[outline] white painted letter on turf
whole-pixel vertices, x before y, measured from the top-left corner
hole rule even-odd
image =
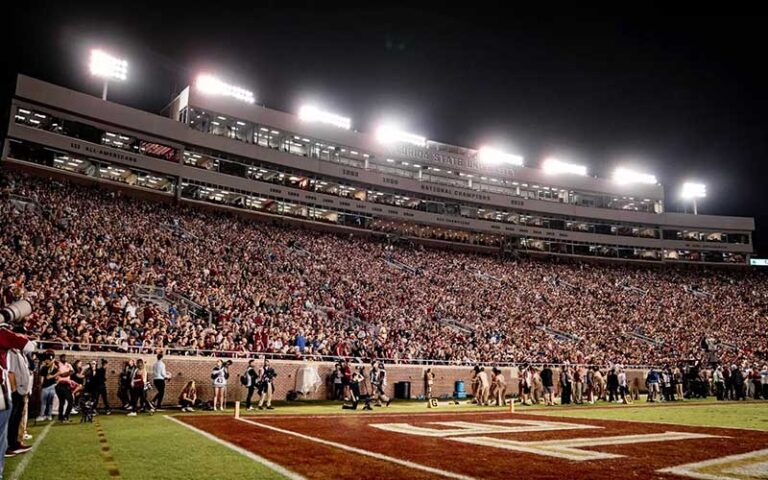
[[[433,425],[448,428],[440,428],[420,427],[405,423],[370,424],[374,428],[397,433],[433,437],[449,437],[461,435],[476,435],[506,433],[514,433],[588,429],[603,428],[597,426],[571,423],[529,420],[519,420],[507,419],[481,423],[459,421],[445,422],[430,422],[426,425]]]
[[[664,432],[664,433],[602,437],[594,437],[558,440],[538,441],[532,441],[524,442],[491,437],[462,437],[450,438],[450,440],[465,443],[504,449],[576,461],[582,461],[606,459],[622,457],[623,455],[587,450],[583,450],[584,447],[593,447],[605,445],[611,445],[632,444],[650,442],[657,442],[706,438],[714,438],[718,436],[697,433],[675,432]]]

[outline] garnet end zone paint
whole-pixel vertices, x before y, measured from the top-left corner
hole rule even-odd
[[[183,421],[285,466],[308,478],[328,479],[391,478],[446,478],[439,471],[452,474],[457,478],[509,478],[511,473],[520,478],[613,478],[620,470],[644,478],[678,478],[682,471],[675,467],[746,454],[768,448],[768,432],[661,424],[545,417],[533,415],[499,413],[471,415],[339,415],[296,417],[248,417],[241,421],[228,417],[178,417]],[[768,464],[751,462],[739,471],[754,473],[768,468]]]

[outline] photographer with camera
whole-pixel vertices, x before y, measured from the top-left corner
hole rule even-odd
[[[17,392],[16,378],[9,368],[8,358],[11,350],[15,350],[24,355],[29,354],[34,351],[36,347],[35,342],[29,340],[27,336],[11,331],[11,323],[19,321],[31,313],[31,303],[23,300],[12,303],[0,311],[1,318],[0,329],[0,479],[3,475],[6,452],[8,448],[9,435],[9,425],[13,411],[13,394]]]
[[[231,359],[224,362],[219,358],[215,367],[213,368],[211,376],[213,384],[214,393],[213,404],[213,411],[217,410],[217,404],[220,411],[224,411],[226,389],[229,376],[228,368],[232,363]]]
[[[258,391],[259,395],[259,402],[258,406],[259,410],[264,409],[264,402],[266,399],[266,409],[270,410],[274,409],[271,405],[272,397],[275,389],[274,384],[274,378],[278,375],[271,366],[269,360],[265,359],[263,366],[260,370],[259,375]]]

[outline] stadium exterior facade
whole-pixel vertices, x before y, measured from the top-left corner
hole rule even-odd
[[[27,77],[19,74],[2,155],[3,162],[120,185],[177,199],[181,202],[207,204],[334,225],[463,244],[543,253],[647,261],[746,264],[752,252],[753,218],[665,213],[662,185],[620,184],[607,179],[572,175],[551,175],[530,167],[486,167],[479,162],[475,150],[430,141],[423,147],[407,144],[381,145],[373,135],[300,120],[294,115],[222,97],[206,95],[188,87],[168,106],[168,116],[156,115]]]

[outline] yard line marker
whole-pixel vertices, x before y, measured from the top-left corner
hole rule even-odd
[[[282,475],[292,480],[306,480],[304,477],[286,468],[252,452],[220,438],[210,433],[188,424],[168,415],[164,415],[165,418],[195,432],[240,454],[269,468]]]
[[[26,468],[34,454],[43,440],[47,435],[53,423],[52,421],[45,427],[39,435],[37,439],[34,443],[31,450],[25,455],[16,467],[16,468],[9,478],[12,480],[19,480],[22,476]]]
[[[410,468],[424,471],[441,476],[458,480],[475,480],[472,477],[428,466],[374,452],[319,438],[292,431],[257,422],[242,417],[237,420],[243,422],[262,428],[297,437],[306,440],[351,452],[404,466]]]
[[[111,479],[116,480],[121,478],[117,465],[109,447],[105,432],[97,418],[94,423],[98,438],[99,436],[100,450],[101,454],[108,473]]]

